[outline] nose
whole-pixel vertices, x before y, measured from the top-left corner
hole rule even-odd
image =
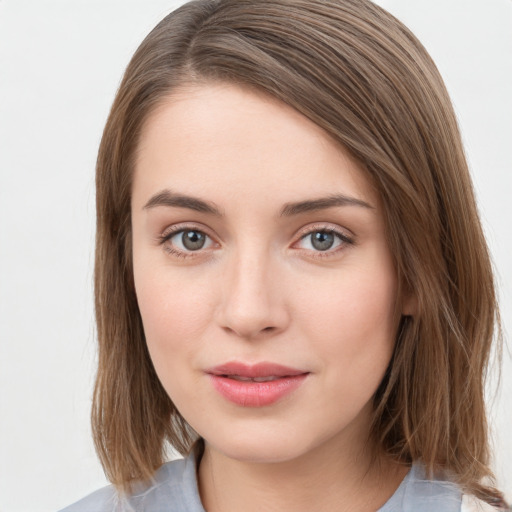
[[[238,255],[229,263],[229,267],[223,276],[222,297],[218,310],[218,323],[227,332],[247,340],[252,340],[264,338],[277,334],[285,330],[290,320],[286,304],[285,292],[282,285],[281,273],[277,263],[272,261],[268,255],[260,254]]]

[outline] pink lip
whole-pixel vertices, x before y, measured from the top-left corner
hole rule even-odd
[[[231,362],[206,370],[215,389],[228,400],[238,405],[246,407],[259,407],[269,405],[276,402],[296,389],[304,382],[309,372],[272,363],[260,363],[253,365],[247,365],[243,363]],[[252,378],[279,377],[273,380],[261,382],[236,380],[232,377]]]

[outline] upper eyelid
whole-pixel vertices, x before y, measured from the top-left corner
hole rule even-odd
[[[314,223],[300,229],[298,232],[299,239],[302,239],[303,237],[315,232],[321,231],[332,232],[343,236],[352,240],[356,239],[355,238],[355,234],[350,230],[346,228],[328,223]]]
[[[216,238],[207,227],[199,223],[188,223],[180,223],[170,226],[166,227],[158,237],[160,239],[166,239],[171,237],[180,232],[189,230],[190,231],[198,231],[203,233],[213,239]]]

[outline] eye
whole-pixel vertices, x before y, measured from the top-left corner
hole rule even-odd
[[[161,239],[161,242],[170,253],[184,256],[191,252],[195,252],[212,247],[214,244],[213,240],[206,234],[204,232],[197,229],[179,229],[163,235]]]
[[[353,244],[353,240],[346,235],[333,229],[315,229],[317,230],[310,231],[301,237],[297,244],[298,248],[311,251],[328,253],[336,252],[337,249],[348,244]]]

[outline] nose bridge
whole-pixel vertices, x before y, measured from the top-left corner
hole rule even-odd
[[[283,289],[279,290],[277,263],[269,250],[263,247],[254,247],[254,245],[247,245],[235,251],[227,266],[224,281],[223,299],[220,308],[220,320],[223,328],[244,338],[253,338],[264,333],[277,332],[284,328],[286,321],[285,305],[283,301]]]

